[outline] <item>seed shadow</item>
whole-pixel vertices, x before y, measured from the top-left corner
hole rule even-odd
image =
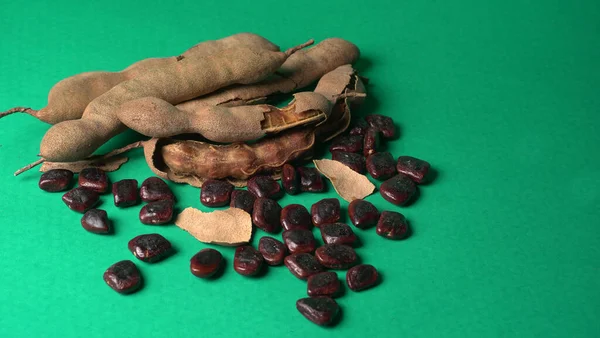
[[[327,327],[327,329],[333,329],[333,327],[338,325],[342,320],[344,315],[342,307],[339,307],[338,313],[337,314],[330,324]]]
[[[421,193],[421,189],[419,189],[418,186],[415,192],[411,198],[405,203],[401,206],[405,207],[409,207],[413,205],[420,199]]]
[[[340,287],[338,291],[333,295],[333,298],[340,298],[346,295],[348,291],[347,290],[346,284],[345,281],[345,271],[342,275],[343,278],[340,281],[339,277],[338,279],[340,282]]]
[[[247,277],[259,279],[257,278],[263,278],[267,276],[269,272],[269,265],[265,263],[264,262],[258,273],[252,276],[249,276]]]
[[[212,276],[204,278],[199,278],[209,281],[213,281],[218,279],[224,275],[226,269],[227,263],[227,261],[225,257],[223,257],[221,263],[218,268],[217,270]]]
[[[426,186],[431,184],[439,179],[440,172],[435,168],[431,167],[421,183],[419,184]]]

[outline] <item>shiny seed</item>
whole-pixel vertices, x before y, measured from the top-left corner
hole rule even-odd
[[[307,209],[303,206],[299,204],[292,204],[283,208],[281,213],[280,220],[282,226],[284,230],[301,229],[306,229],[308,230],[312,228],[311,216]]]
[[[366,167],[370,175],[374,178],[378,180],[384,180],[388,179],[393,176],[397,174],[396,166],[396,162],[390,152],[380,152],[370,155],[366,160]]]
[[[114,202],[115,206],[120,207],[127,207],[135,205],[138,203],[138,184],[137,180],[133,179],[126,179],[114,183],[112,187],[112,191],[114,198]]]
[[[287,251],[285,245],[280,241],[272,237],[267,236],[263,236],[259,242],[258,250],[262,255],[265,261],[269,265],[278,265],[282,264],[285,257]]]
[[[284,263],[291,273],[298,278],[305,280],[309,277],[320,272],[324,271],[324,267],[320,264],[314,256],[308,253],[299,253],[297,254],[293,254],[288,256],[284,258]]]
[[[154,263],[166,258],[172,251],[172,245],[168,240],[159,234],[147,234],[145,235],[140,235],[135,237],[129,241],[128,246],[129,250],[133,253],[135,257],[145,262]]]
[[[223,257],[221,253],[216,250],[211,248],[207,248],[200,251],[196,254],[190,259],[190,270],[192,274],[200,278],[207,278],[211,277],[215,275],[222,265],[223,261]]]
[[[46,172],[41,175],[38,185],[40,189],[49,192],[57,192],[67,190],[71,184],[73,177],[73,172],[63,169],[54,169]]]
[[[341,284],[336,273],[331,271],[326,271],[328,272],[323,272],[310,276],[307,281],[307,293],[309,297],[313,297],[324,296],[333,297],[339,294],[341,289]]]
[[[153,225],[164,224],[168,223],[172,220],[173,214],[173,200],[162,200],[160,201],[150,202],[141,209],[139,214],[139,218],[142,223],[148,225]]]
[[[217,180],[210,179],[202,183],[200,200],[203,205],[210,207],[219,207],[224,206],[230,203],[231,194],[234,189],[234,186],[228,182]]]
[[[279,232],[281,228],[280,221],[280,216],[282,208],[276,201],[266,198],[257,198],[253,206],[252,221],[257,227],[267,232],[271,233],[275,233]]]
[[[320,229],[322,238],[325,244],[341,244],[350,245],[354,244],[358,240],[355,234],[349,226],[343,223],[333,223],[331,224],[325,224],[321,225]]]
[[[258,175],[260,176],[255,176],[248,180],[247,185],[247,189],[252,193],[258,197],[263,197],[272,199],[276,200],[280,198],[284,195],[284,191],[278,181],[275,181],[272,177],[268,176]]]
[[[110,183],[107,174],[103,170],[96,168],[86,168],[81,171],[78,178],[79,186],[84,187],[97,192],[101,194],[108,191],[108,187]]]
[[[325,192],[325,185],[322,176],[318,170],[314,168],[298,167],[297,170],[300,177],[300,190],[306,192]]]
[[[376,153],[380,143],[380,136],[381,132],[378,129],[374,128],[369,128],[366,133],[364,137],[364,141],[363,152],[364,156],[367,157],[372,154]]]
[[[140,197],[142,201],[147,202],[151,202],[163,200],[175,200],[175,196],[167,184],[161,179],[157,177],[150,177],[143,181],[140,190]]]
[[[371,287],[377,284],[379,277],[378,271],[371,265],[366,264],[362,264],[353,267],[348,270],[346,274],[346,281],[349,288],[354,291],[360,291]]]
[[[409,177],[402,174],[400,174],[387,180],[381,184],[380,189],[380,193],[384,199],[396,205],[402,205],[410,201],[415,194],[417,190],[415,183]]]
[[[112,265],[104,272],[103,277],[104,281],[115,291],[122,294],[128,294],[139,290],[142,285],[142,276],[136,265],[131,260],[123,260]]]
[[[256,196],[246,190],[234,190],[231,195],[230,207],[234,208],[238,208],[243,210],[252,215],[253,208],[256,198]]]
[[[264,259],[260,252],[255,249],[251,246],[247,245],[248,246],[241,246],[236,249],[234,257],[234,270],[240,274],[246,276],[254,276],[259,272],[263,265]]]
[[[337,244],[328,244],[318,248],[315,252],[315,256],[320,263],[327,268],[334,269],[347,269],[352,266],[356,264],[358,258],[354,249],[349,246]]]
[[[356,227],[361,229],[365,229],[376,225],[378,220],[379,220],[380,214],[377,208],[371,203],[367,201],[363,200],[354,200],[349,204],[348,209],[349,216],[352,223]]]
[[[81,220],[81,224],[84,229],[90,232],[100,234],[105,234],[111,232],[111,223],[108,218],[106,211],[98,209],[89,209],[84,215]]]
[[[407,238],[410,234],[410,229],[409,224],[404,215],[400,213],[391,211],[383,211],[377,224],[376,231],[377,234],[385,238],[398,240]]]
[[[332,160],[340,162],[356,172],[363,174],[365,172],[366,164],[365,158],[362,154],[358,153],[353,153],[338,151],[332,152]]]
[[[287,193],[291,195],[295,195],[299,190],[299,182],[298,175],[296,169],[292,165],[288,164],[284,164],[282,171],[282,184],[284,189]]]
[[[396,167],[398,172],[404,174],[408,176],[417,183],[421,183],[425,180],[430,168],[430,164],[423,160],[408,156],[399,156]]]
[[[301,299],[296,302],[296,309],[306,318],[317,325],[326,326],[331,325],[334,321],[339,311],[339,306],[336,301],[328,297],[320,296],[322,297],[306,298]]]
[[[336,198],[327,198],[323,199],[312,205],[311,209],[312,221],[315,226],[318,227],[323,224],[333,223],[337,222],[340,218],[340,201]]]
[[[313,234],[310,230],[302,229],[285,230],[282,235],[283,240],[290,253],[294,254],[297,253],[310,253],[314,251],[316,247],[316,241]]]
[[[340,151],[356,153],[361,151],[363,147],[363,135],[342,135],[335,138],[332,142],[330,149],[329,147],[330,152]]]
[[[385,138],[394,138],[396,134],[396,128],[392,119],[389,117],[377,114],[367,115],[366,119],[367,123],[372,127],[379,129],[382,133]]]
[[[97,192],[88,189],[83,187],[79,187],[71,190],[63,195],[62,199],[65,204],[72,210],[82,213],[90,209],[99,202],[99,196]]]
[[[350,135],[365,135],[367,128],[368,130],[369,125],[364,118],[360,118],[353,123],[349,132]]]

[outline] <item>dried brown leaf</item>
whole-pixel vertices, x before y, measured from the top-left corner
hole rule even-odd
[[[77,173],[86,168],[98,168],[108,172],[116,171],[118,169],[125,163],[128,161],[128,157],[122,156],[113,156],[113,157],[98,159],[86,160],[74,162],[44,162],[40,169],[41,172],[45,172],[54,169],[66,169],[71,171]]]
[[[326,159],[313,161],[317,170],[329,179],[337,193],[344,199],[349,202],[358,199],[362,199],[368,196],[374,192],[375,186],[369,181],[367,177],[354,171],[340,162]]]
[[[241,209],[233,208],[206,213],[192,207],[188,207],[181,212],[175,220],[175,224],[182,229],[188,232],[201,242],[217,244],[227,246],[237,246],[249,242],[252,234],[252,224],[250,215]]]

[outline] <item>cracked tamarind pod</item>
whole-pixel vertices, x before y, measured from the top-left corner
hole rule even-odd
[[[120,72],[96,71],[81,73],[64,79],[55,84],[49,92],[47,106],[39,110],[35,110],[25,107],[15,107],[0,114],[0,118],[15,113],[23,112],[33,116],[42,121],[50,124],[54,124],[64,121],[77,119],[81,118],[86,107],[89,103],[115,86],[124,81],[132,79],[156,67],[161,67],[177,63],[179,59],[184,58],[190,55],[198,56],[216,53],[222,50],[234,47],[243,47],[279,51],[279,47],[259,35],[248,33],[240,33],[217,40],[210,40],[199,43],[178,56],[162,58],[149,58],[136,62]]]

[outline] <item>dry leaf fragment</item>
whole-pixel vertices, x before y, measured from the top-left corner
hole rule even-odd
[[[45,172],[54,169],[66,169],[71,171],[77,173],[86,168],[96,168],[101,169],[107,172],[115,171],[128,161],[128,157],[122,156],[112,156],[114,157],[98,159],[85,160],[74,162],[44,162],[40,169],[41,172]]]
[[[337,193],[344,199],[349,202],[358,199],[362,199],[374,192],[375,186],[369,181],[367,177],[354,171],[340,162],[326,159],[313,161],[317,170],[329,179]]]
[[[250,215],[242,209],[232,208],[225,210],[219,210],[207,213],[191,207],[187,207],[177,217],[175,221],[176,225],[189,233],[201,242],[217,244],[227,246],[237,246],[249,242],[252,234],[252,224]]]

